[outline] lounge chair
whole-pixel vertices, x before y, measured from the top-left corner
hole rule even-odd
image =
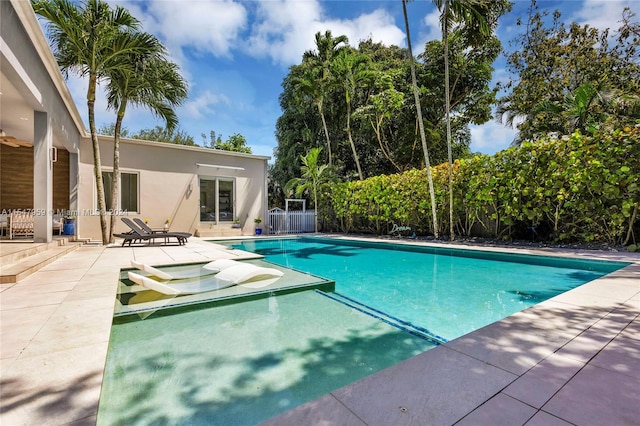
[[[127,218],[120,219],[126,224],[133,230],[134,229],[150,235],[156,235],[158,238],[163,237],[168,234],[172,236],[180,236],[186,239],[192,236],[192,234],[187,232],[179,232],[164,230],[154,230],[151,228],[139,218],[134,218],[134,220]]]
[[[166,245],[170,238],[176,238],[180,245],[184,245],[188,238],[193,235],[189,233],[179,232],[164,232],[150,233],[141,228],[128,218],[120,218],[131,230],[128,233],[112,234],[116,237],[124,239],[122,246],[128,243],[129,246],[137,241],[141,242],[144,240],[152,242],[157,239],[163,239]]]
[[[169,231],[165,229],[161,230],[154,230],[153,228],[149,227],[147,223],[145,223],[142,219],[138,218],[134,218],[133,221],[142,229],[148,233],[153,234],[163,234],[169,232]],[[174,231],[170,232],[173,234],[188,235],[187,239],[188,238],[192,235],[190,233],[182,232],[173,232]]]
[[[247,283],[252,287],[262,287],[270,284],[285,274],[281,271],[273,268],[260,267],[249,263],[235,262],[237,265],[230,266],[215,275],[205,276],[194,279],[168,282],[161,282],[151,278],[132,272],[128,272],[129,279],[135,283],[154,291],[169,295],[182,295],[199,293],[217,290],[233,286],[238,284],[242,285]]]
[[[146,272],[155,277],[165,281],[172,280],[179,280],[193,278],[203,277],[208,275],[212,275],[219,272],[220,268],[213,265],[213,261],[196,269],[188,270],[174,271],[168,272],[134,260],[131,260],[131,265],[136,268],[145,272]]]
[[[148,226],[149,225],[139,218],[134,218],[133,220],[139,227],[145,231],[150,234],[155,234],[159,236],[159,237],[165,234],[169,233],[176,236],[182,236],[186,239],[192,236],[192,234],[184,232],[177,232],[171,231],[170,233],[167,229],[161,230],[155,230]]]

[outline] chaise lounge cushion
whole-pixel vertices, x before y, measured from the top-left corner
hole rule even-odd
[[[270,284],[285,274],[281,271],[273,268],[267,268],[248,263],[231,261],[236,264],[224,269],[216,275],[201,276],[196,278],[161,282],[150,277],[143,276],[134,272],[128,272],[129,279],[134,282],[149,289],[168,295],[192,294],[217,290],[239,284],[243,284],[247,283],[247,287],[259,288]],[[227,262],[219,262],[228,264]]]
[[[162,280],[168,281],[169,280],[176,280],[194,278],[209,275],[211,275],[220,271],[220,269],[213,266],[206,268],[207,264],[197,269],[189,270],[175,271],[167,272],[135,260],[131,260],[131,265],[136,268],[144,271]]]

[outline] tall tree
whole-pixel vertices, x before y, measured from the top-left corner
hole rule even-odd
[[[432,211],[432,219],[435,239],[438,239],[439,235],[438,223],[437,219],[434,187],[429,158],[428,148],[427,146],[421,107],[419,91],[416,78],[415,65],[415,60],[412,52],[412,48],[406,4],[407,0],[402,0],[403,11],[406,30],[409,60],[410,62],[412,86],[414,95],[417,118],[420,134],[428,180]]]
[[[301,76],[294,78],[294,84],[296,91],[301,97],[305,97],[311,100],[316,107],[321,118],[328,152],[328,157],[329,165],[332,165],[333,158],[330,138],[324,111],[325,98],[327,95],[326,85],[323,81],[321,75],[321,70],[317,68],[309,68],[305,67]]]
[[[88,116],[94,159],[94,171],[103,244],[107,244],[109,239],[106,216],[104,187],[101,172],[101,161],[95,121],[96,88],[100,80],[106,77],[107,72],[124,66],[124,61],[119,59],[126,55],[145,52],[153,48],[154,41],[136,34],[141,24],[127,10],[119,6],[113,9],[105,2],[100,0],[88,0],[82,4],[67,0],[35,0],[32,4],[35,12],[48,21],[47,29],[58,64],[66,77],[70,71],[88,78],[87,100]]]
[[[354,54],[366,56],[376,77],[371,85],[357,84],[351,97],[350,132],[358,155],[363,176],[373,176],[424,167],[424,157],[416,115],[410,65],[406,48],[384,45],[366,40],[359,43],[358,48],[349,48]],[[327,151],[324,134],[331,134],[332,157],[336,175],[349,180],[358,175],[345,125],[348,108],[343,87],[334,85],[322,98],[322,107],[325,119],[324,124],[316,106],[308,95],[303,94],[298,84],[309,64],[305,61],[291,67],[282,84],[283,89],[279,99],[282,113],[276,124],[277,149],[274,153],[275,163],[272,176],[283,187],[291,178],[299,175],[298,157],[314,147],[322,146],[325,160]],[[469,48],[465,35],[456,29],[452,32],[449,44],[450,72],[451,123],[453,158],[462,158],[469,153],[470,134],[468,123],[481,124],[492,119],[492,106],[495,101],[496,91],[490,87],[493,69],[492,64],[501,51],[499,40],[494,36],[478,48]],[[447,161],[444,97],[444,64],[442,43],[438,39],[426,43],[425,50],[415,62],[416,79],[420,92],[421,111],[431,165]],[[311,91],[316,87],[312,77],[309,81]],[[347,143],[335,144],[339,140]]]
[[[370,84],[374,75],[370,67],[369,57],[350,50],[344,49],[336,58],[333,65],[336,81],[342,88],[345,96],[346,108],[346,128],[347,134],[360,180],[364,179],[363,174],[358,155],[353,139],[351,129],[351,110],[352,104],[357,92],[358,87],[366,86]]]
[[[173,131],[179,122],[174,108],[182,103],[188,92],[187,84],[180,74],[178,66],[166,59],[166,51],[157,38],[154,48],[142,53],[133,53],[127,56],[122,67],[114,68],[108,72],[107,98],[109,108],[116,110],[116,119],[114,131],[114,145],[113,174],[111,188],[111,204],[112,211],[110,223],[110,242],[113,242],[114,236],[116,212],[120,210],[119,185],[119,148],[122,124],[128,104],[148,109],[155,115],[163,119],[168,130]],[[141,33],[140,36],[155,38]]]
[[[455,240],[453,210],[454,212],[453,199],[453,164],[451,130],[451,120],[450,116],[451,110],[450,82],[449,65],[449,37],[452,27],[456,24],[460,24],[473,27],[473,31],[477,31],[478,36],[488,36],[490,32],[490,28],[488,24],[487,18],[492,0],[433,0],[440,12],[440,20],[442,32],[442,39],[444,50],[445,78],[445,95],[446,133],[448,160],[449,210],[450,220],[450,239]]]
[[[514,144],[541,137],[551,129],[562,129],[565,125],[565,116],[539,106],[543,105],[564,105],[568,99],[578,100],[579,88],[589,86],[601,92],[604,87],[622,101],[611,112],[616,120],[623,124],[633,119],[633,102],[625,103],[623,98],[633,99],[640,91],[640,49],[638,23],[633,21],[634,14],[625,8],[616,38],[610,37],[610,29],[599,30],[588,25],[571,24],[565,25],[558,11],[554,12],[549,20],[546,12],[539,12],[533,1],[527,21],[517,22],[526,29],[514,42],[514,51],[509,54],[507,62],[510,71],[515,75],[505,87],[509,92],[499,100],[496,118],[508,125],[517,127],[520,135]],[[584,92],[579,97],[584,97],[588,93]]]
[[[313,148],[304,156],[299,156],[302,162],[301,171],[301,177],[297,177],[290,180],[285,186],[285,192],[289,194],[292,190],[298,198],[306,192],[311,196],[314,202],[314,207],[316,211],[315,218],[315,232],[318,232],[318,191],[321,184],[327,181],[329,165],[319,165],[319,156],[322,148]]]
[[[383,155],[394,167],[396,171],[401,172],[403,168],[394,157],[392,149],[383,134],[386,126],[404,105],[404,94],[394,88],[390,72],[379,71],[374,74],[374,90],[370,95],[366,104],[359,107],[354,113],[354,118],[368,121],[376,136],[381,151]]]
[[[334,60],[340,53],[344,49],[348,46],[348,38],[344,35],[333,37],[332,32],[328,30],[324,34],[317,32],[315,36],[316,51],[306,51],[303,56],[303,65],[308,65],[305,69],[304,74],[298,81],[298,86],[302,91],[312,98],[318,109],[322,119],[326,140],[328,152],[329,164],[331,167],[333,159],[331,143],[323,108],[325,98],[327,97],[333,83],[331,72]]]

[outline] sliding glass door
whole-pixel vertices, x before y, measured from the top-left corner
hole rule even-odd
[[[200,222],[232,222],[235,216],[235,182],[233,179],[213,177],[200,177]]]

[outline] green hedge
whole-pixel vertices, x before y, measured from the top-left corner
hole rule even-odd
[[[640,133],[638,127],[627,127],[612,133],[590,136],[575,133],[557,140],[542,140],[502,151],[492,156],[481,155],[456,162],[454,166],[454,218],[457,235],[482,235],[503,238],[532,238],[563,242],[599,242],[613,244],[633,243],[638,233],[640,222]],[[323,192],[324,218],[329,227],[345,232],[389,233],[394,225],[405,226],[422,235],[433,234],[426,170],[412,170],[401,174],[376,176],[363,181],[330,184]],[[432,168],[436,197],[439,233],[448,236],[448,210],[447,163]]]

